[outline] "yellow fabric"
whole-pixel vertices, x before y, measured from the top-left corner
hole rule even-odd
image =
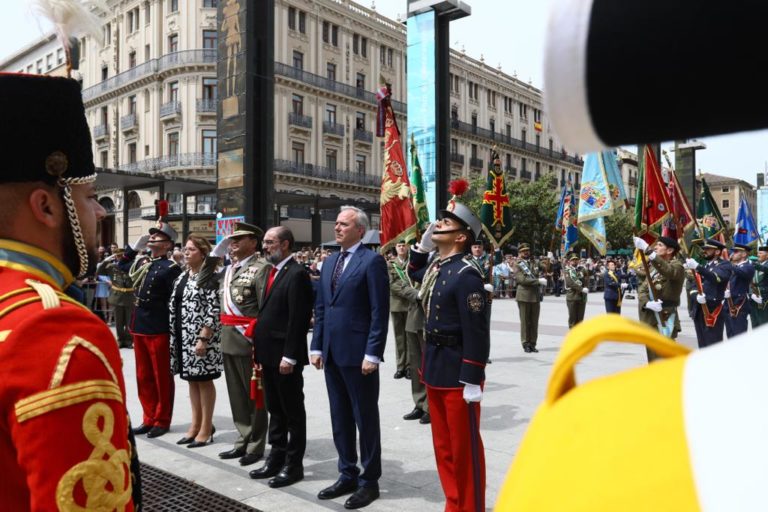
[[[688,452],[682,406],[682,381],[686,358],[673,356],[685,354],[687,349],[670,341],[644,325],[613,315],[604,315],[582,323],[570,332],[554,365],[545,401],[534,416],[500,492],[496,507],[496,511],[686,511],[699,509]],[[594,349],[600,341],[639,343],[652,348],[657,354],[673,358],[649,366],[594,380],[576,388],[572,372],[575,364]]]

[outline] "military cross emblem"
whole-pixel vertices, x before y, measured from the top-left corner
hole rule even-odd
[[[483,196],[483,205],[487,204],[492,206],[493,214],[493,226],[497,225],[504,226],[503,215],[504,208],[510,205],[509,194],[503,193],[504,183],[503,176],[495,171],[491,171],[493,174],[493,180],[492,189],[485,192]]]

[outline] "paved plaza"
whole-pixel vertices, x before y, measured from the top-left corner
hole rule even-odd
[[[308,435],[304,480],[290,487],[274,490],[268,487],[265,480],[251,480],[247,471],[260,467],[263,461],[243,469],[236,460],[220,460],[216,454],[232,447],[236,434],[231,417],[224,378],[216,380],[217,396],[214,421],[217,430],[214,443],[198,450],[174,444],[185,433],[190,421],[188,384],[177,379],[173,421],[170,434],[154,439],[138,438],[138,450],[142,461],[182,477],[263,511],[295,512],[314,510],[342,510],[345,497],[323,502],[315,498],[318,492],[335,481],[338,474],[323,372],[310,367],[304,369]],[[485,447],[487,471],[487,508],[492,509],[507,470],[536,407],[542,401],[552,364],[567,330],[567,311],[564,297],[546,296],[542,305],[537,354],[525,354],[520,346],[518,305],[511,299],[494,300],[492,318],[491,363],[486,370],[487,379],[482,407],[481,431]],[[402,416],[413,409],[409,380],[394,380],[395,345],[391,329],[382,367],[380,400],[383,474],[380,482],[381,498],[364,510],[436,512],[443,510],[443,497],[436,469],[429,426],[402,420]],[[646,364],[645,350],[642,346],[605,344],[576,368],[579,382]],[[136,390],[134,358],[131,350],[123,349],[129,411],[134,425],[141,422],[141,409]],[[693,324],[683,310],[680,342],[692,348],[696,346]],[[604,312],[602,293],[591,293],[585,318],[594,317]],[[623,314],[629,318],[637,319],[637,300],[625,300]]]

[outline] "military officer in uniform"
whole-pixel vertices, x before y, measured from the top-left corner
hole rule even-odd
[[[643,238],[635,237],[634,242],[636,248],[648,254],[651,276],[647,276],[642,265],[636,270],[640,281],[638,288],[638,298],[639,320],[644,323],[658,330],[672,339],[676,339],[680,331],[680,322],[677,310],[686,277],[682,262],[677,257],[680,247],[679,243],[673,238],[662,236],[651,247]],[[648,361],[651,362],[658,357],[653,351],[647,348]],[[661,324],[661,329],[659,329],[659,320]]]
[[[122,348],[133,348],[133,343],[129,328],[130,321],[132,316],[135,298],[133,284],[128,272],[119,264],[125,250],[116,248],[111,256],[102,262],[97,269],[97,275],[103,275],[108,277],[110,281],[110,294],[108,298],[109,304],[113,307],[118,345]]]
[[[396,345],[396,371],[394,375],[395,380],[405,377],[411,377],[409,370],[405,325],[407,320],[409,301],[399,295],[394,293],[393,286],[398,286],[397,281],[406,277],[408,261],[408,247],[405,240],[399,240],[395,247],[396,257],[387,263],[390,282],[390,312]]]
[[[725,320],[725,330],[729,339],[748,330],[748,319],[751,306],[750,295],[750,289],[755,272],[755,268],[748,260],[751,247],[741,244],[734,244],[731,249],[731,255],[732,273],[724,293],[725,303],[728,309],[728,314]]]
[[[265,450],[268,421],[266,409],[257,409],[255,400],[251,395],[251,379],[256,378],[253,360],[253,346],[251,338],[267,278],[272,266],[256,252],[264,234],[261,228],[242,222],[235,224],[235,231],[213,251],[215,256],[224,256],[220,253],[229,247],[234,262],[225,269],[221,287],[222,300],[221,309],[221,321],[222,325],[221,340],[225,375],[231,410],[234,422],[239,434],[233,449],[218,454],[221,459],[238,458],[240,465],[245,466],[255,463],[262,458]]]
[[[750,315],[753,329],[768,322],[768,246],[761,246],[758,248],[757,261],[752,263],[755,269],[750,297],[752,301],[750,311]]]
[[[694,259],[690,258],[686,260],[685,267],[696,272],[702,279],[702,293],[696,289],[692,292],[699,306],[695,309],[693,318],[699,347],[702,348],[722,341],[723,337],[724,317],[722,310],[725,291],[732,273],[731,264],[720,257],[725,245],[717,240],[706,239],[702,247],[704,256],[707,261],[706,265],[701,265]]]
[[[93,273],[97,259],[97,224],[107,215],[97,199],[91,141],[78,82],[69,78],[0,73],[0,135],[4,159],[0,175],[0,359],[3,368],[0,383],[0,465],[3,473],[0,488],[0,506],[4,511],[55,510],[85,510],[95,503],[100,509],[135,511],[140,505],[138,473],[131,475],[131,465],[138,469],[135,448],[131,446],[121,359],[114,337],[103,321],[65,293],[76,278]]]
[[[418,248],[411,252],[409,271],[412,278],[422,283],[422,300],[426,314],[425,335],[426,342],[421,374],[426,385],[432,424],[432,433],[438,472],[446,498],[446,510],[467,511],[485,511],[485,470],[484,451],[479,429],[480,403],[489,351],[489,324],[485,310],[488,306],[484,284],[485,278],[465,255],[471,244],[480,234],[481,223],[477,217],[454,197],[441,213],[442,217],[427,229]],[[428,255],[435,245],[438,251],[437,257],[427,266]]]
[[[564,270],[564,276],[566,292],[566,301],[568,312],[568,323],[570,329],[583,320],[589,291],[588,286],[588,271],[582,267],[578,266],[579,258],[577,254],[573,253],[568,257],[568,265]]]
[[[162,436],[169,431],[173,409],[174,382],[170,364],[170,342],[169,305],[173,283],[181,272],[181,268],[167,257],[177,237],[176,231],[167,223],[159,220],[156,226],[149,229],[149,235],[142,236],[131,246],[127,247],[120,264],[123,270],[130,267],[128,271],[136,291],[135,306],[131,328],[134,344],[138,392],[143,411],[143,423],[134,429],[135,434],[145,434],[151,438]],[[140,256],[146,247],[150,250],[150,256]]]
[[[517,286],[516,297],[520,314],[522,347],[526,353],[538,353],[537,347],[538,327],[540,311],[541,287],[547,286],[547,280],[539,275],[539,271],[531,260],[529,243],[521,243],[518,247],[518,259],[514,269],[514,278]]]

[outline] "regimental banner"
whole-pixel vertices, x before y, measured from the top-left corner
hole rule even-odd
[[[483,230],[495,248],[499,248],[506,243],[513,233],[510,199],[505,182],[505,177],[501,167],[501,160],[495,148],[491,152],[491,160],[488,171],[488,177],[480,211],[480,218]]]
[[[610,151],[586,154],[582,177],[582,182],[579,196],[578,219],[578,226],[580,230],[590,241],[602,256],[607,253],[607,243],[604,218],[622,206],[622,201],[625,196],[621,180],[617,179],[618,171],[614,154]]]
[[[417,230],[420,233],[427,229],[430,222],[428,207],[426,201],[422,171],[414,138],[412,134],[410,147],[411,159],[411,168],[410,177],[413,206],[417,219]]]

